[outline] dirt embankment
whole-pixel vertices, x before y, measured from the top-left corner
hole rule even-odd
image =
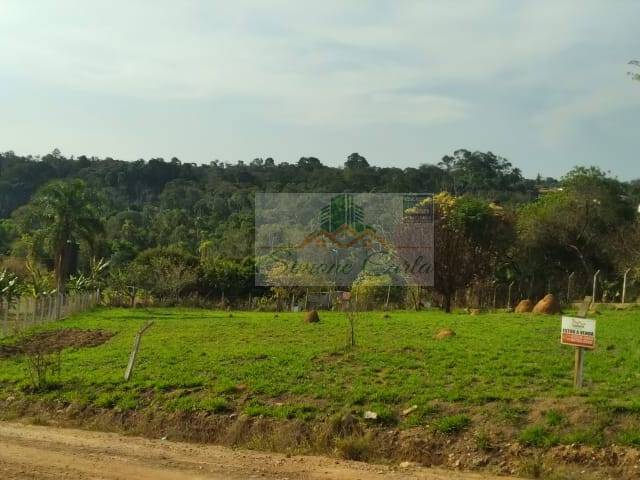
[[[402,468],[370,465],[311,456],[291,456],[236,450],[216,446],[188,444],[121,436],[117,434],[92,432],[8,423],[0,423],[0,478],[7,480],[80,480],[89,479],[122,480],[126,479],[145,480],[236,480],[252,478],[273,479],[291,479],[377,480],[382,478],[396,480],[412,479],[419,480],[497,480],[498,476],[471,474],[420,468],[412,465]]]
[[[208,414],[201,412],[152,413],[144,411],[120,411],[60,404],[56,408],[51,404],[8,398],[0,402],[0,419],[25,421],[36,425],[83,428],[155,439],[164,438],[171,442],[193,442],[188,448],[198,452],[212,444],[282,453],[264,456],[275,458],[288,458],[292,455],[328,455],[334,457],[326,462],[343,462],[347,459],[376,462],[387,465],[407,465],[450,470],[449,478],[490,478],[494,475],[513,475],[531,478],[579,478],[583,480],[640,479],[640,449],[613,445],[600,448],[577,444],[540,448],[523,445],[503,430],[491,430],[486,421],[482,430],[468,429],[454,435],[436,434],[420,428],[401,430],[386,427],[368,428],[351,416],[335,416],[323,423],[311,424],[296,420],[280,421],[267,418]],[[454,476],[462,471],[478,471],[478,476]],[[370,465],[372,471],[393,471],[376,465]],[[326,478],[309,476],[285,476],[284,478]],[[474,421],[479,424],[483,420],[474,417]],[[530,414],[535,417],[537,409]]]

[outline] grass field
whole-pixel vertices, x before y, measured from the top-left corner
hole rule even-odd
[[[304,324],[301,313],[224,312],[189,309],[100,309],[40,328],[106,329],[116,334],[101,346],[63,350],[61,374],[56,387],[37,392],[31,388],[24,357],[0,359],[0,399],[17,396],[26,400],[48,401],[121,411],[188,412],[318,422],[347,411],[361,419],[366,410],[378,413],[376,424],[408,431],[415,427],[450,435],[476,427],[478,448],[482,449],[484,430],[498,424],[509,425],[510,433],[497,435],[505,441],[516,438],[523,446],[546,447],[561,443],[600,446],[614,442],[640,447],[640,317],[638,311],[602,311],[597,317],[597,349],[586,356],[585,388],[577,392],[572,385],[573,349],[559,344],[560,318],[500,313],[476,315],[417,312],[363,312],[356,325],[356,347],[347,349],[347,321],[342,313],[321,312],[321,323]],[[148,319],[156,322],[144,336],[134,377],[128,383],[122,380],[135,334]],[[433,339],[435,332],[445,327],[454,329],[456,336],[442,340]],[[409,415],[401,413],[414,405],[418,406]],[[573,419],[576,408],[584,414]],[[0,344],[10,344],[13,339],[4,339]]]
[[[302,314],[280,313],[217,312],[185,309],[113,310],[102,309],[45,327],[60,328],[106,329],[117,334],[105,344],[98,347],[66,350],[62,357],[61,387],[45,394],[75,402],[125,409],[136,408],[153,398],[154,404],[177,410],[240,411],[252,415],[307,418],[350,408],[376,411],[393,422],[399,411],[414,404],[426,409],[434,401],[476,405],[497,401],[524,401],[540,398],[575,396],[572,384],[573,348],[559,345],[559,318],[512,314],[448,315],[437,312],[392,312],[387,319],[382,313],[363,313],[356,326],[356,348],[346,349],[347,322],[342,314],[325,312],[319,324],[302,323]],[[640,319],[636,311],[620,312],[607,311],[598,316],[598,348],[586,355],[586,388],[579,394],[598,404],[640,409]],[[0,359],[0,382],[8,389],[24,387],[29,384],[23,359]],[[122,378],[135,333],[148,319],[156,322],[144,337],[134,378],[126,384]],[[442,327],[451,327],[458,335],[444,340],[434,340],[433,335]],[[409,421],[415,424],[416,414]]]

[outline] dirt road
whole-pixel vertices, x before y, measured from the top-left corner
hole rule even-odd
[[[321,457],[278,455],[236,450],[216,446],[187,444],[102,433],[0,422],[0,478],[7,480],[68,480],[100,479],[117,480],[131,479],[140,480],[235,480],[256,478],[285,480],[306,479],[369,480],[385,478],[393,479],[440,480],[494,480],[498,477],[416,468],[384,467]]]

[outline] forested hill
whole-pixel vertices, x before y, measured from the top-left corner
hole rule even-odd
[[[523,178],[521,172],[505,159],[493,154],[460,150],[444,158],[436,165],[422,165],[416,168],[384,168],[371,166],[364,157],[356,153],[349,155],[342,168],[328,167],[315,157],[303,157],[295,164],[277,163],[271,158],[229,164],[216,161],[202,165],[181,162],[176,158],[166,161],[160,158],[130,162],[106,158],[85,157],[68,158],[56,150],[40,158],[16,156],[12,151],[0,155],[0,218],[11,218],[14,228],[28,221],[20,210],[42,186],[55,179],[81,178],[96,196],[107,227],[105,253],[115,261],[128,261],[141,251],[150,247],[176,245],[195,253],[202,240],[215,240],[218,253],[229,258],[242,258],[252,253],[248,231],[252,218],[252,195],[255,191],[278,192],[428,192],[449,191],[456,194],[473,193],[505,202],[519,202],[531,200],[536,194],[537,182]],[[10,225],[5,221],[0,231],[0,253],[6,253],[10,247]]]
[[[240,192],[257,191],[323,192],[366,191],[389,192],[436,192],[446,190],[456,193],[481,193],[491,196],[521,200],[528,199],[535,193],[535,182],[523,178],[519,170],[506,160],[494,154],[459,150],[451,156],[447,156],[437,165],[422,165],[416,168],[385,168],[370,166],[365,158],[356,153],[348,155],[343,168],[325,166],[316,157],[303,157],[295,164],[277,163],[271,158],[258,158],[246,163],[227,164],[216,161],[203,165],[181,162],[175,158],[168,161],[158,158],[128,162],[108,158],[100,159],[93,157],[65,158],[58,150],[40,158],[15,156],[11,151],[0,155],[0,218],[8,217],[14,209],[27,202],[39,187],[54,179],[80,178],[93,187],[107,194],[110,209],[142,209],[146,204],[196,211],[211,201],[218,194],[230,195]]]
[[[17,156],[11,152],[0,154],[0,268],[9,270],[31,284],[33,292],[52,288],[51,274],[59,257],[69,262],[58,270],[63,281],[71,274],[93,271],[92,262],[101,259],[109,263],[111,285],[142,285],[149,293],[167,287],[175,294],[192,291],[190,285],[207,295],[225,290],[240,294],[252,288],[254,192],[447,192],[455,197],[471,199],[471,203],[459,203],[459,215],[473,223],[479,211],[488,216],[486,205],[501,205],[505,229],[500,235],[485,231],[480,242],[491,243],[498,238],[503,244],[490,273],[481,273],[488,279],[554,279],[563,284],[567,272],[581,270],[586,277],[597,268],[614,275],[631,264],[638,264],[637,238],[640,233],[635,214],[640,198],[640,182],[621,182],[597,168],[576,168],[558,181],[551,178],[524,179],[520,170],[502,157],[489,153],[458,150],[435,164],[403,169],[372,166],[357,152],[348,156],[342,167],[328,167],[315,157],[302,157],[296,164],[278,163],[269,158],[231,164],[216,162],[200,165],[156,158],[132,162],[84,157],[67,158],[57,151],[39,158]],[[166,277],[148,276],[152,264],[155,272],[167,271]],[[180,285],[165,285],[178,278]],[[144,285],[156,279],[158,285]]]

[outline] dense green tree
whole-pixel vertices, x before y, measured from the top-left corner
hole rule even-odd
[[[447,189],[456,195],[464,193],[483,193],[493,195],[501,195],[512,190],[525,192],[533,190],[531,182],[526,182],[519,169],[514,167],[509,161],[490,152],[473,152],[462,149],[454,152],[453,156],[445,156],[439,164],[448,174],[450,184]]]
[[[573,270],[579,268],[589,277],[597,269],[608,268],[612,265],[611,234],[632,224],[635,214],[633,205],[626,196],[621,184],[595,167],[588,168],[578,167],[570,172],[563,180],[561,189],[546,194],[536,201],[523,207],[519,214],[518,229],[526,255],[542,264],[547,271],[553,268]]]
[[[249,260],[240,261],[218,257],[209,257],[202,261],[200,267],[202,272],[201,283],[201,290],[204,295],[209,298],[218,297],[222,299],[236,298],[248,294],[254,290],[254,268],[253,263]]]
[[[447,312],[451,311],[453,295],[459,290],[467,288],[476,281],[494,277],[497,267],[507,259],[507,251],[512,242],[511,223],[501,207],[476,198],[468,197],[455,197],[447,193],[440,193],[434,197],[434,242],[435,252],[434,277],[435,282],[434,291],[442,296],[442,307]]]
[[[358,169],[367,168],[370,166],[366,158],[362,156],[357,153],[353,153],[348,156],[346,163],[345,161],[344,166],[347,169]]]
[[[11,248],[12,243],[15,239],[15,230],[13,225],[10,220],[0,220],[0,256],[8,254]]]
[[[174,303],[183,295],[191,294],[197,292],[198,268],[197,258],[182,249],[174,247],[163,248],[158,247],[141,252],[133,262],[133,270],[138,276],[132,278],[135,287],[142,289],[163,303]]]
[[[93,246],[97,235],[103,233],[103,226],[100,219],[94,198],[83,181],[77,179],[69,181],[54,181],[40,189],[27,207],[28,215],[33,231],[22,231],[27,234],[33,233],[37,239],[42,240],[52,257],[56,287],[59,292],[63,292],[65,284],[70,272],[77,263],[80,241],[85,241],[88,245]]]

